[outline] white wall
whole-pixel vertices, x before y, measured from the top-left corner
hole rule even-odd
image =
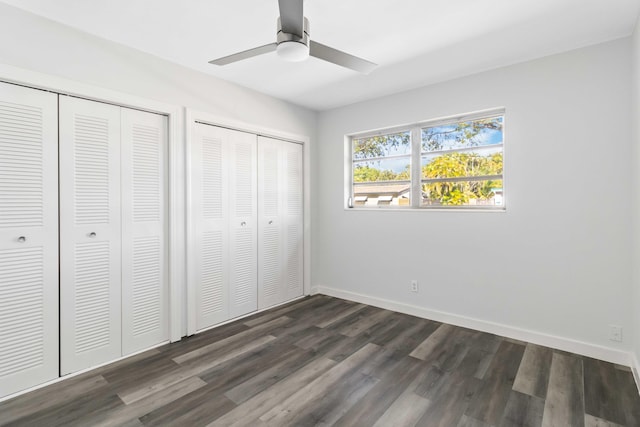
[[[638,118],[640,115],[640,22],[639,20],[632,38],[632,114],[633,176],[633,181],[634,185],[633,190],[634,199],[633,218],[633,226],[634,246],[632,254],[633,276],[633,289],[632,298],[634,318],[632,320],[635,326],[634,343],[634,354],[636,374],[636,379],[640,388],[640,376],[637,375],[640,370],[640,124]]]
[[[632,188],[631,177],[631,86],[630,39],[615,41],[321,113],[318,120],[318,141],[314,158],[313,284],[322,292],[394,301],[414,311],[519,336],[626,363],[632,346],[631,259]],[[410,211],[398,212],[344,210],[343,177],[344,134],[501,106],[506,108],[505,184],[508,209],[506,213]],[[622,344],[607,340],[609,324],[622,326],[626,334]],[[409,293],[409,280],[419,279],[420,294]]]
[[[286,133],[314,138],[316,130],[316,113],[312,111],[256,92],[196,71],[191,70],[124,46],[95,37],[4,4],[0,2],[0,81],[3,68],[14,67],[28,71],[29,79],[33,78],[33,72],[131,95],[144,99],[190,108],[211,114],[226,121],[247,123],[256,128],[264,128]],[[175,211],[184,231],[185,200],[183,194]],[[174,247],[185,248],[184,232],[178,234],[178,241],[171,242]],[[178,154],[184,166],[184,144]],[[186,315],[184,311],[182,332],[186,333]],[[185,259],[180,259],[179,264],[183,266]],[[39,81],[28,81],[35,86]],[[185,170],[178,170],[182,176]],[[182,300],[187,301],[183,293]]]

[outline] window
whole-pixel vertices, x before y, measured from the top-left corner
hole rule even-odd
[[[404,132],[379,135],[353,139],[352,197],[357,206],[374,206],[409,205],[411,182],[410,177],[411,153],[411,135],[409,131]]]
[[[498,110],[448,119],[419,123],[415,125],[372,133],[354,135],[349,138],[350,157],[347,161],[351,179],[347,195],[349,208],[369,208],[376,207],[442,209],[452,208],[475,209],[504,209],[503,160],[503,150],[504,110]]]

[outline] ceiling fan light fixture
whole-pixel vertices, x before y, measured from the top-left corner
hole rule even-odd
[[[225,65],[260,55],[272,52],[276,50],[279,57],[290,62],[302,62],[310,56],[365,74],[370,72],[378,65],[374,63],[311,40],[309,22],[303,15],[303,0],[278,0],[280,15],[277,20],[276,42],[268,44],[209,61],[209,63],[217,65]]]
[[[277,49],[277,54],[283,59],[290,62],[298,62],[303,61],[309,57],[309,46],[300,41],[283,41],[278,44]]]

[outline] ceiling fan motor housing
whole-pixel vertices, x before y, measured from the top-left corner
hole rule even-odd
[[[303,18],[303,34],[301,35],[287,33],[282,30],[281,19],[278,17],[277,25],[278,29],[277,34],[277,52],[279,56],[288,61],[297,62],[305,60],[309,55],[309,39],[309,22],[307,18]]]

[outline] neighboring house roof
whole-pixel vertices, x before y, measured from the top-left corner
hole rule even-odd
[[[354,195],[387,195],[398,196],[410,190],[410,185],[405,183],[400,184],[384,184],[380,185],[362,184],[354,184]]]

